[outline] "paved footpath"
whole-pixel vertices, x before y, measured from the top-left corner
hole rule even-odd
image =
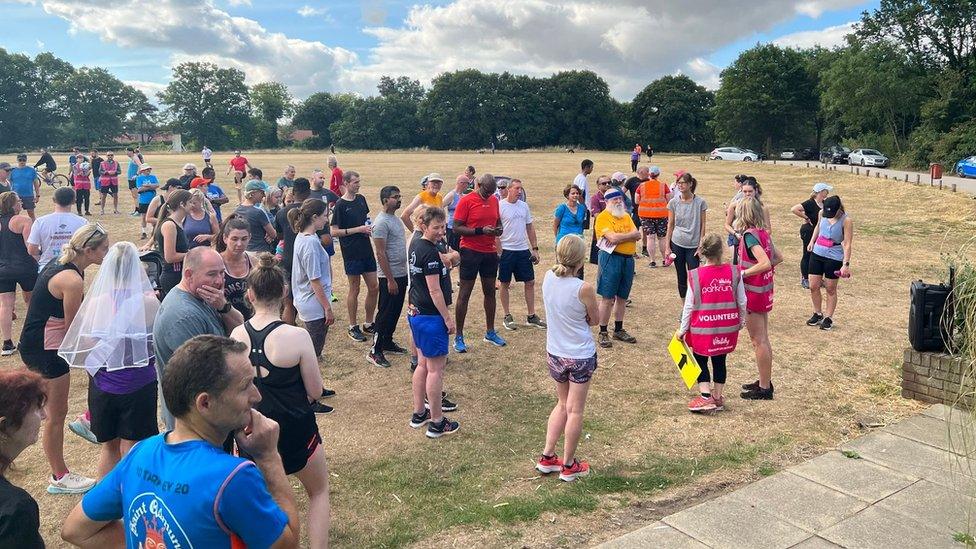
[[[965,413],[938,404],[918,414],[849,442],[835,450],[717,498],[665,517],[660,521],[599,546],[603,549],[644,548],[754,548],[758,549],[881,548],[962,549],[966,546],[953,538],[958,533],[976,533],[976,428]]]
[[[887,176],[892,183],[910,184],[914,185],[917,180],[924,186],[930,186],[929,174],[920,172],[897,170],[885,168],[851,166],[844,164],[826,165],[840,173],[859,174],[864,177],[867,172],[869,178],[877,179],[878,172],[881,178]],[[951,186],[955,183],[958,192],[965,192],[971,194],[976,194],[976,179],[964,178],[953,175],[948,171],[946,171],[942,181],[943,188],[951,191]],[[811,169],[825,169],[825,165],[819,162],[813,161],[796,161],[775,159],[775,165],[789,165],[797,167],[807,167]],[[774,160],[765,160],[763,164],[773,164]],[[939,187],[939,179],[934,181],[934,187]],[[952,170],[949,166],[947,170]]]

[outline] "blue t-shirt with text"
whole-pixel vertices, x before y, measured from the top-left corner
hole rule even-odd
[[[144,440],[135,446],[108,475],[83,497],[82,508],[86,516],[95,521],[122,520],[127,547],[202,547],[219,549],[245,546],[251,548],[269,547],[279,538],[289,519],[269,494],[262,475],[253,462],[229,454],[206,441],[195,440],[172,444],[165,443],[165,433]]]
[[[141,175],[136,178],[136,185],[137,189],[149,184],[158,185],[158,180],[156,176],[151,174],[146,175]],[[139,190],[138,195],[139,203],[140,205],[144,204],[148,205],[156,195],[156,190],[147,190],[145,191]]]
[[[226,196],[223,190],[218,186],[210,182],[207,187],[206,194],[208,199],[212,200],[221,198]],[[222,222],[222,217],[220,208],[221,204],[212,204],[216,214],[218,224]]]

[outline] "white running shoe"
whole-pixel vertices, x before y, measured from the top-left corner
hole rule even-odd
[[[90,422],[83,414],[80,415],[73,421],[68,424],[69,429],[78,436],[94,444],[98,444],[97,438],[91,430]]]
[[[71,472],[67,472],[60,480],[55,480],[52,474],[49,479],[50,483],[46,491],[51,494],[81,494],[87,492],[96,484],[96,480]]]

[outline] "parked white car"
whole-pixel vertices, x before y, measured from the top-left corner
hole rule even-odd
[[[708,157],[712,160],[722,160],[743,161],[750,162],[758,160],[758,155],[754,152],[735,147],[723,147],[714,149]]]
[[[849,154],[848,161],[849,165],[887,167],[890,163],[890,159],[878,151],[873,149],[856,149]]]

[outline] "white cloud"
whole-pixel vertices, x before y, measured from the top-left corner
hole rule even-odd
[[[252,4],[251,0],[228,0],[228,4],[233,7],[246,6],[251,6]]]
[[[721,84],[720,75],[722,68],[715,65],[702,58],[695,58],[687,63],[679,72],[691,78],[701,85],[710,90],[717,90]]]
[[[832,26],[820,30],[802,31],[782,36],[773,41],[774,44],[785,47],[802,48],[811,48],[816,46],[820,46],[828,49],[845,44],[845,36],[853,31],[854,26],[857,22],[850,22],[840,25]]]
[[[853,7],[866,3],[862,0],[808,0],[804,1],[796,2],[795,8],[796,12],[815,19],[820,17],[821,14],[828,11]]]
[[[334,18],[329,13],[329,9],[324,7],[314,8],[307,4],[305,4],[295,12],[300,16],[304,18],[308,18],[317,17],[329,23],[335,23]]]

